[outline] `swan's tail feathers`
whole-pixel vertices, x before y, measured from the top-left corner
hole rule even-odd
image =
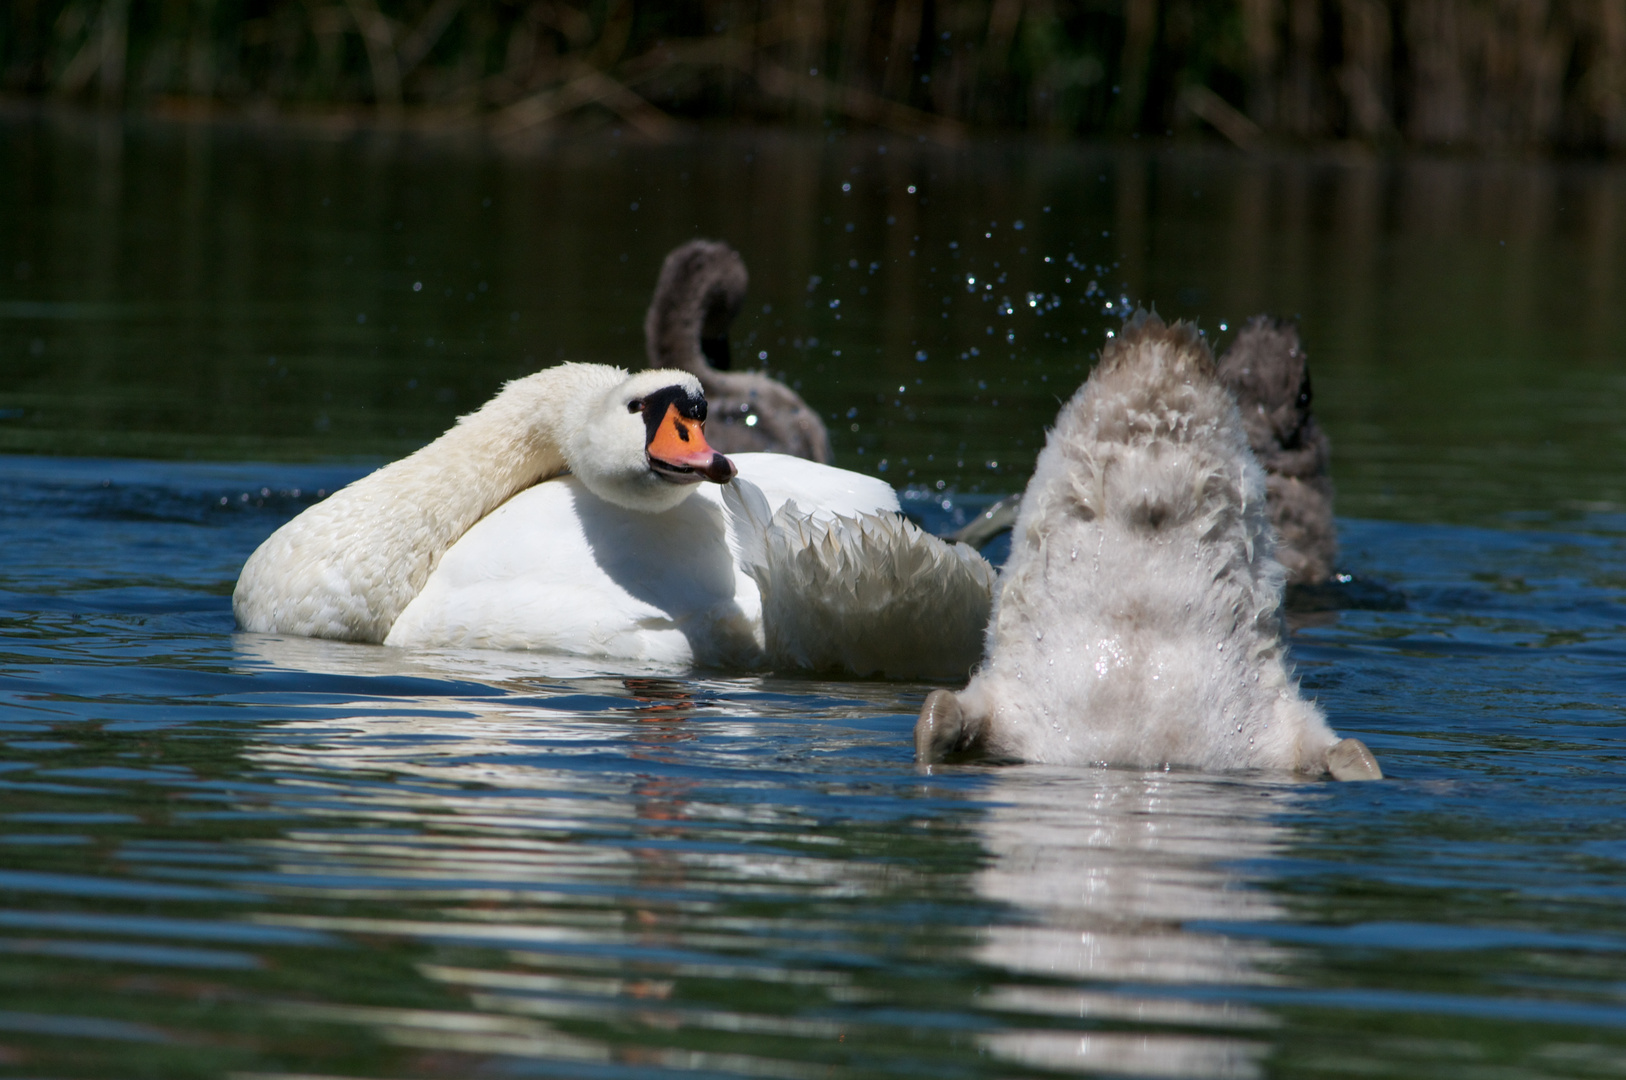
[[[762,527],[766,505],[759,492],[736,481],[723,492],[740,537],[739,559],[761,591],[765,636],[772,664],[782,668],[843,671],[858,675],[881,674],[897,678],[963,678],[980,657],[995,576],[992,566],[971,548],[942,541],[894,514],[871,514],[822,520],[787,503]]]

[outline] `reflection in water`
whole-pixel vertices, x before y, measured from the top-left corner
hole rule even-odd
[[[439,1055],[603,1064],[748,1076],[829,1076],[829,1067],[797,1062],[809,1043],[839,1046],[850,1025],[837,1018],[802,1017],[794,1003],[811,995],[827,1002],[862,1001],[861,968],[816,946],[821,927],[784,903],[835,902],[885,893],[891,874],[856,861],[797,807],[753,802],[748,784],[731,783],[725,795],[703,776],[685,776],[672,739],[693,740],[685,715],[694,708],[692,687],[660,680],[625,679],[637,725],[554,709],[493,708],[463,719],[355,715],[297,721],[245,753],[252,764],[322,791],[306,823],[260,844],[275,896],[389,901],[376,915],[261,914],[257,922],[282,929],[401,941],[423,954],[416,972],[463,1004],[461,1008],[410,1009],[302,1002],[276,1005],[279,1018],[367,1029],[388,1045],[437,1054],[435,1075],[457,1075]],[[602,772],[571,757],[598,754],[600,746],[571,746],[570,728],[588,738],[622,742],[622,756]],[[763,1054],[712,1049],[762,1041]],[[322,821],[342,802],[343,821]],[[720,726],[708,721],[704,737],[715,740]]]
[[[540,652],[452,648],[401,648],[289,636],[238,632],[234,637],[236,651],[248,670],[276,669],[345,676],[396,676],[475,681],[505,685],[518,680],[563,680],[597,677],[658,678],[687,672],[690,666],[607,658],[587,658]]]
[[[556,683],[546,706],[513,693],[482,702],[423,700],[421,714],[356,712],[291,720],[244,752],[252,766],[308,790],[306,822],[258,845],[275,896],[388,901],[377,913],[262,913],[256,921],[286,930],[398,940],[419,955],[416,972],[463,1005],[432,1011],[306,1003],[278,1006],[288,1019],[365,1028],[390,1045],[432,1052],[768,1076],[825,1076],[849,1062],[846,1051],[892,1034],[891,983],[921,962],[949,971],[947,1017],[957,997],[969,1045],[1015,1068],[1187,1077],[1258,1077],[1276,1018],[1225,996],[1225,988],[1277,984],[1285,948],[1186,928],[1191,921],[1275,922],[1284,912],[1234,865],[1273,858],[1284,841],[1277,820],[1305,789],[1269,780],[1113,770],[965,770],[977,789],[967,833],[930,841],[888,822],[858,829],[776,795],[772,779],[718,781],[695,766],[710,744],[757,735],[749,704],[704,697],[696,683],[633,677]],[[965,937],[941,927],[915,946],[876,955],[863,912],[883,905],[932,904],[939,888],[926,868],[969,840],[983,853],[967,884],[991,917]],[[946,1035],[932,1055],[952,1053],[960,1038]]]
[[[1181,1077],[1248,1077],[1260,1075],[1266,1042],[1225,1034],[1192,1034],[1184,1028],[1224,1032],[1275,1027],[1274,1016],[1227,1000],[1207,988],[1272,983],[1284,956],[1275,946],[1184,928],[1194,920],[1263,922],[1284,917],[1279,906],[1232,865],[1275,856],[1284,839],[1274,819],[1293,803],[1300,788],[1285,782],[1206,777],[1178,772],[1109,770],[1054,771],[1023,768],[1004,771],[984,795],[992,804],[978,831],[990,860],[973,881],[978,895],[1010,905],[1017,917],[989,926],[975,952],[978,960],[1007,974],[984,994],[981,1007],[1007,1014],[1078,1019],[1081,1030],[1034,1029],[996,1032],[982,1039],[989,1049],[1004,1058],[1046,1068]],[[1141,1029],[1129,1034],[1110,1030],[1126,1022]],[[1023,976],[1053,980],[1043,986],[1024,983]]]

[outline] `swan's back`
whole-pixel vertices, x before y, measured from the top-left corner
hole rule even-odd
[[[627,510],[597,499],[572,477],[559,477],[521,492],[470,529],[446,554],[427,583],[396,621],[387,645],[531,649],[594,657],[727,667],[829,670],[922,677],[963,675],[976,659],[989,607],[993,570],[975,551],[931,537],[901,518],[894,489],[879,479],[779,454],[741,454],[733,459],[740,473],[729,486],[705,486],[678,507],[656,515]]]

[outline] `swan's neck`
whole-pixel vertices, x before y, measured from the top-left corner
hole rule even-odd
[[[389,467],[423,493],[423,504],[439,508],[445,532],[430,539],[442,552],[473,524],[519,491],[566,469],[566,444],[592,403],[627,377],[621,369],[602,365],[564,364],[512,382],[482,408],[463,417],[440,438]]]

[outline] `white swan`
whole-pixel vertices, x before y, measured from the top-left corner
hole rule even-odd
[[[1334,735],[1317,706],[1303,699],[1284,662],[1280,615],[1284,573],[1274,556],[1264,473],[1251,454],[1239,410],[1217,375],[1213,356],[1192,327],[1139,314],[1108,347],[1081,390],[1062,408],[1025,493],[1009,560],[1000,574],[984,664],[964,691],[931,693],[916,725],[916,758],[926,763],[961,754],[1057,763],[1174,764],[1210,769],[1274,768],[1353,779],[1381,778],[1381,771],[1364,744]]]
[[[545,650],[579,656],[725,667],[825,669],[896,676],[961,677],[976,660],[991,601],[993,569],[970,549],[945,543],[899,518],[895,492],[877,479],[778,454],[744,454],[728,460],[707,447],[702,428],[707,405],[692,374],[654,370],[629,377],[616,369],[567,364],[518,381],[434,443],[335,494],[278,530],[247,562],[233,599],[240,627],[420,647],[443,646]]]
[[[993,569],[969,548],[944,543],[898,517],[894,490],[880,480],[783,455],[750,453],[732,456],[739,477],[720,488],[706,485],[676,507],[654,514],[613,505],[597,497],[575,477],[562,477],[522,492],[471,529],[449,552],[385,639],[388,645],[531,649],[574,655],[712,667],[822,670],[923,677],[964,675],[976,660],[991,601]]]
[[[366,642],[383,642],[402,611],[422,589],[443,555],[470,527],[516,493],[568,467],[601,498],[629,508],[655,513],[679,504],[702,478],[722,482],[734,475],[730,462],[707,446],[701,433],[707,405],[697,380],[687,373],[649,371],[632,375],[607,365],[563,364],[507,384],[497,396],[426,447],[343,488],[280,528],[247,559],[233,595],[234,614],[241,629]]]

